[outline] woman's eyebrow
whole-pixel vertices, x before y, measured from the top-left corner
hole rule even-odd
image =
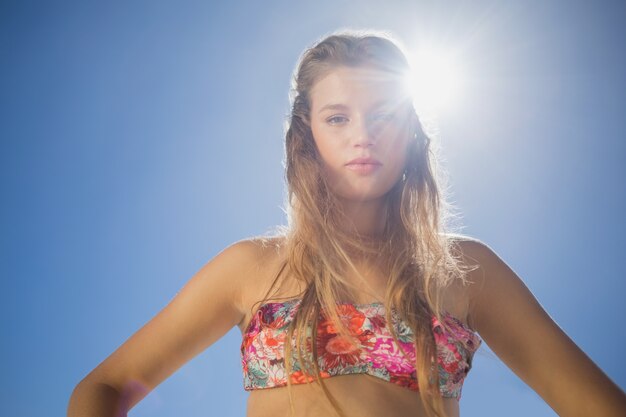
[[[325,110],[345,110],[349,107],[343,104],[328,104],[324,106],[319,109],[318,114],[324,111]]]
[[[395,110],[403,106],[407,102],[405,98],[401,97],[401,98],[386,99],[380,100],[373,104],[371,108],[374,109],[382,109],[380,108]]]
[[[336,104],[329,104],[322,106],[317,113],[321,113],[326,110],[346,110],[350,107],[344,104],[338,103]],[[394,106],[394,100],[384,99],[376,102],[370,108],[376,110],[381,108],[390,107]]]

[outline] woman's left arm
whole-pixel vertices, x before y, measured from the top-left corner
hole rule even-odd
[[[550,317],[515,272],[486,245],[479,241],[467,240],[460,242],[462,252],[469,262],[480,266],[468,275],[471,284],[469,288],[470,305],[468,319],[470,326],[477,330],[481,337],[504,363],[547,402],[560,417],[626,417],[626,395],[561,329]]]

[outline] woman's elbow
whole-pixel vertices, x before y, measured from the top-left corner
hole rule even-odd
[[[113,387],[104,383],[82,380],[74,389],[69,400],[67,412],[67,417],[126,417],[128,409],[123,403],[121,394]]]

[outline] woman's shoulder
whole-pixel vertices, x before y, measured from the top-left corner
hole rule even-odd
[[[494,249],[483,241],[476,238],[464,235],[449,235],[454,249],[467,272],[461,285],[463,296],[468,306],[468,321],[471,327],[476,328],[475,317],[485,312],[492,314],[489,308],[483,308],[487,306],[492,306],[505,294],[511,292],[526,292],[530,294],[522,280]]]
[[[497,256],[487,243],[475,237],[464,234],[456,233],[447,233],[443,235],[450,243],[452,253],[458,257],[464,266],[480,269],[486,263],[493,262]]]
[[[259,298],[260,294],[267,294],[272,287],[272,283],[286,262],[286,254],[285,247],[286,237],[282,235],[273,235],[271,236],[252,236],[235,242],[224,250],[231,252],[231,262],[237,263],[240,277],[241,302],[247,312]],[[282,288],[283,292],[289,289]]]
[[[484,244],[482,241],[475,237],[469,235],[456,232],[448,232],[440,234],[454,244],[468,245],[477,244]]]
[[[470,312],[473,298],[478,289],[484,285],[486,276],[485,272],[491,268],[488,266],[494,264],[499,259],[493,250],[483,241],[475,237],[464,234],[456,233],[448,233],[444,235],[447,238],[450,245],[451,254],[458,260],[461,268],[464,272],[462,279],[456,279],[449,283],[444,292],[444,305],[447,306],[447,310],[455,315],[468,326],[473,327],[472,318]]]
[[[267,262],[275,260],[281,256],[284,248],[285,236],[275,235],[271,236],[253,236],[242,239],[231,244],[223,250],[228,253],[234,260],[242,263],[241,266],[255,267],[265,265]]]
[[[233,285],[239,284],[240,287],[245,288],[253,286],[260,281],[260,276],[275,265],[281,257],[283,244],[283,238],[279,236],[252,236],[234,242],[225,247],[221,252],[216,255],[212,262],[218,262],[228,270],[230,277],[238,282],[232,282]]]

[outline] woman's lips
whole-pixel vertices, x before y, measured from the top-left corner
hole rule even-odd
[[[347,163],[346,166],[349,170],[362,174],[367,174],[371,173],[375,171],[383,165],[377,160],[373,158],[357,158]]]

